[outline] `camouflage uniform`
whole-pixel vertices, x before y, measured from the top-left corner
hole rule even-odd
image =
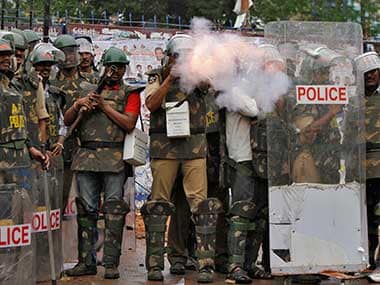
[[[151,164],[153,177],[152,194],[152,202],[163,201],[169,202],[171,198],[171,192],[179,167],[181,166],[184,179],[184,190],[190,206],[196,226],[197,242],[197,248],[196,253],[200,267],[199,281],[201,282],[205,275],[209,276],[207,272],[214,267],[213,257],[215,244],[206,244],[215,242],[215,237],[211,238],[215,233],[216,220],[213,221],[211,212],[219,213],[222,209],[221,203],[214,203],[212,199],[206,199],[207,194],[206,159],[207,153],[206,149],[205,120],[206,112],[204,99],[207,94],[197,88],[191,94],[184,94],[180,89],[178,79],[172,83],[166,96],[166,102],[173,102],[187,100],[189,104],[190,116],[190,128],[191,136],[186,138],[169,138],[166,134],[166,111],[163,104],[159,109],[151,113],[150,142],[150,153],[152,160]],[[148,255],[147,259],[148,280],[163,280],[162,271],[163,267],[161,262],[155,262]],[[147,97],[158,89],[163,80],[163,70],[154,70],[149,75],[149,83],[146,89]],[[206,233],[204,221],[198,217],[205,211],[205,216],[210,223]],[[163,238],[164,231],[150,233],[158,239]],[[144,216],[147,229],[149,229],[149,213]],[[147,239],[147,255],[152,251],[152,246]],[[214,206],[207,210],[208,200]],[[164,258],[160,252],[159,259]],[[162,219],[164,225],[167,219]],[[205,283],[212,280],[204,280]]]
[[[125,132],[101,110],[96,109],[84,115],[78,126],[78,137],[80,141],[80,147],[75,154],[71,167],[76,173],[78,188],[78,197],[76,201],[78,209],[78,240],[79,264],[85,264],[89,270],[87,274],[96,274],[96,261],[94,255],[94,247],[96,224],[98,218],[100,194],[104,188],[104,200],[103,211],[105,218],[105,237],[103,262],[106,268],[113,268],[118,266],[121,253],[122,234],[126,215],[129,210],[123,199],[123,188],[126,177],[125,164],[122,158]],[[123,113],[128,96],[132,90],[120,83],[119,90],[104,90],[101,94],[118,112]],[[76,275],[75,271],[67,271],[68,275]]]
[[[380,198],[379,190],[380,184],[380,170],[378,162],[380,158],[380,139],[378,123],[379,119],[380,90],[380,86],[371,97],[366,97],[366,113],[365,113],[367,153],[366,160],[366,191],[368,227],[369,243],[369,249],[370,265],[380,266],[379,254],[374,261],[375,250],[378,243],[378,226],[380,222],[379,218],[380,214],[379,208]]]
[[[32,218],[31,191],[32,186],[31,181],[30,160],[26,142],[28,142],[27,138],[26,119],[21,95],[10,82],[8,78],[4,74],[0,74],[0,86],[1,90],[0,99],[0,179],[1,196],[9,194],[6,201],[8,205],[2,205],[0,212],[0,221],[1,225],[12,225],[30,223]],[[3,272],[2,276],[7,284],[34,284],[35,280],[32,268],[33,261],[32,246],[24,246],[24,247],[12,249],[8,248],[0,250],[0,266]]]
[[[168,259],[172,266],[171,273],[178,274],[173,266],[177,263],[185,265],[188,257],[195,258],[194,253],[196,240],[194,235],[195,231],[194,225],[191,221],[191,214],[182,185],[182,175],[178,175],[173,188],[172,201],[175,206],[180,205],[171,217],[168,234]],[[220,157],[220,134],[219,136],[220,129],[219,114],[218,107],[215,102],[215,98],[213,94],[208,94],[205,98],[207,108],[206,119],[207,158],[207,173],[208,197],[214,197],[223,202],[224,210],[227,211],[228,203],[227,190],[221,187],[219,179]],[[218,222],[217,229],[219,233],[216,239],[216,258],[215,260],[216,270],[226,274],[225,266],[228,256],[226,251],[227,245],[227,230],[224,213],[221,213],[218,218]]]
[[[38,82],[36,77],[30,76],[24,81],[23,92],[23,97],[27,118],[27,130],[31,134],[30,138],[33,146],[40,148],[41,142],[39,124],[36,108]],[[58,141],[59,122],[62,114],[61,109],[64,102],[64,93],[56,88],[50,86],[47,90],[48,95],[45,102],[47,111],[49,114],[49,120],[47,123],[47,144],[48,148]],[[63,167],[63,160],[62,155],[51,158],[51,166],[48,174],[49,178],[49,187],[51,195],[51,203],[52,209],[61,209],[62,205]],[[37,244],[36,259],[39,262],[35,262],[38,281],[42,281],[49,280],[50,276],[50,265],[48,248],[46,248],[47,240],[47,233],[42,232],[40,233],[35,233]],[[46,211],[43,182],[42,177],[42,169],[41,164],[33,161],[32,165],[33,177],[35,177],[33,196],[33,202],[36,212]],[[61,230],[53,231],[55,257],[55,261],[57,275],[60,274],[63,266],[61,236]]]
[[[54,80],[51,81],[51,85],[61,90],[64,90],[66,95],[65,98],[65,102],[64,111],[66,111],[74,102],[86,89],[86,87],[83,87],[83,82],[88,82],[94,84],[98,83],[96,77],[92,76],[81,76],[78,71],[73,78],[66,78],[60,71]],[[77,147],[77,142],[74,136],[70,136],[72,137],[66,139],[64,143],[63,157],[64,161],[64,167],[63,190],[63,205],[62,209],[65,209],[67,204],[72,182],[73,173],[71,170],[72,157]]]
[[[261,245],[263,245],[263,258],[265,270],[269,273],[269,251],[267,252],[269,244],[268,225],[268,189],[266,127],[266,119],[254,118],[250,120],[250,140],[252,160],[237,162],[225,155],[223,159],[227,175],[227,184],[232,188],[232,204],[228,214],[229,220],[228,243],[229,255],[229,278],[233,279],[237,282],[243,283],[250,282],[244,271],[247,271],[249,277],[264,277],[268,275],[255,265]]]

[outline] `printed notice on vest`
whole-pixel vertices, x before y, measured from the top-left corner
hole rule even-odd
[[[0,226],[0,248],[15,247],[26,246],[31,244],[31,225],[29,224],[22,224],[20,225],[4,226]]]
[[[190,137],[190,118],[189,105],[187,100],[177,107],[173,107],[179,102],[170,102],[166,103],[166,118],[167,136],[171,138],[175,138]]]
[[[33,232],[44,232],[48,231],[47,220],[47,215],[46,211],[41,211],[43,212],[34,212],[32,222],[32,228]],[[60,209],[50,210],[50,222],[51,230],[58,230],[60,227]]]
[[[297,85],[296,90],[297,104],[348,104],[348,94],[346,86],[324,85]]]

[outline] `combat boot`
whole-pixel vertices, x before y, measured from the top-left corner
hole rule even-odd
[[[174,206],[172,203],[165,201],[147,201],[141,209],[141,214],[142,214],[145,226],[146,238],[146,267],[148,270],[148,274],[147,279],[151,281],[162,281],[163,277],[162,270],[164,270],[164,252],[166,225],[167,220],[174,210]]]
[[[129,210],[127,204],[123,201],[106,201],[103,207],[103,211],[105,220],[105,230],[104,253],[103,261],[105,268],[105,272],[104,279],[118,279],[120,276],[118,269],[119,262],[121,253],[121,247],[122,243],[123,231],[125,223],[125,217]]]
[[[94,245],[96,229],[97,221],[97,213],[91,213],[88,209],[86,202],[80,198],[76,198],[77,213],[78,233],[78,264],[76,264],[74,268],[65,271],[64,274],[68,276],[96,275],[97,273],[95,253]]]
[[[247,201],[238,201],[233,203],[230,209],[229,214],[228,246],[229,252],[229,264],[227,280],[231,280],[238,284],[245,283],[251,283],[252,279],[248,276],[246,271],[243,269],[244,265],[246,250],[246,244],[248,231],[253,231],[255,225],[251,222],[256,215],[256,206],[253,202]]]
[[[193,219],[195,224],[197,245],[196,254],[199,266],[198,279],[198,283],[213,283],[213,275],[215,268],[214,260],[215,256],[216,232],[216,227],[218,214],[223,212],[223,208],[221,202],[215,198],[209,198],[197,204],[197,206],[193,210]]]

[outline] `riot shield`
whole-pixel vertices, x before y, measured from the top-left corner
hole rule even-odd
[[[40,164],[36,162],[37,182],[33,196],[34,211],[33,215],[32,226],[33,235],[36,241],[35,267],[37,282],[51,280],[51,270],[50,263],[47,231],[48,231],[47,223],[50,222],[54,243],[54,255],[56,276],[60,276],[63,266],[62,248],[61,209],[60,209],[62,202],[62,189],[63,165],[61,160],[56,158],[52,158],[52,166],[48,173],[48,183],[51,207],[50,218],[46,216],[47,210],[45,201],[42,174],[42,169]]]
[[[368,261],[368,251],[365,197],[365,176],[364,167],[365,153],[363,107],[364,90],[362,79],[355,74],[352,61],[362,50],[362,33],[360,25],[352,23],[296,22],[272,22],[265,27],[266,42],[275,45],[286,60],[288,73],[292,81],[292,88],[277,102],[275,111],[267,117],[270,240],[270,261],[273,274],[315,274],[325,270],[346,271],[358,271],[366,268]]]
[[[33,268],[33,245],[31,233],[32,205],[28,192],[15,184],[1,184],[0,187],[0,285],[6,285],[10,284],[21,285],[35,284]]]

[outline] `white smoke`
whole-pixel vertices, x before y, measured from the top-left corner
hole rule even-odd
[[[249,43],[242,37],[234,34],[211,32],[210,28],[211,22],[202,18],[194,18],[192,22],[192,27],[191,34],[194,39],[194,43],[192,51],[184,55],[180,55],[175,66],[175,71],[180,77],[180,82],[181,86],[186,92],[190,92],[202,82],[209,82],[214,89],[220,91],[220,95],[217,98],[217,102],[220,107],[225,107],[230,111],[238,111],[244,101],[238,98],[242,96],[247,96],[255,99],[259,108],[264,112],[269,112],[273,110],[274,104],[280,96],[286,93],[290,85],[288,77],[282,72],[277,71],[268,72],[264,71],[265,58],[263,49],[258,48],[251,43]]]

